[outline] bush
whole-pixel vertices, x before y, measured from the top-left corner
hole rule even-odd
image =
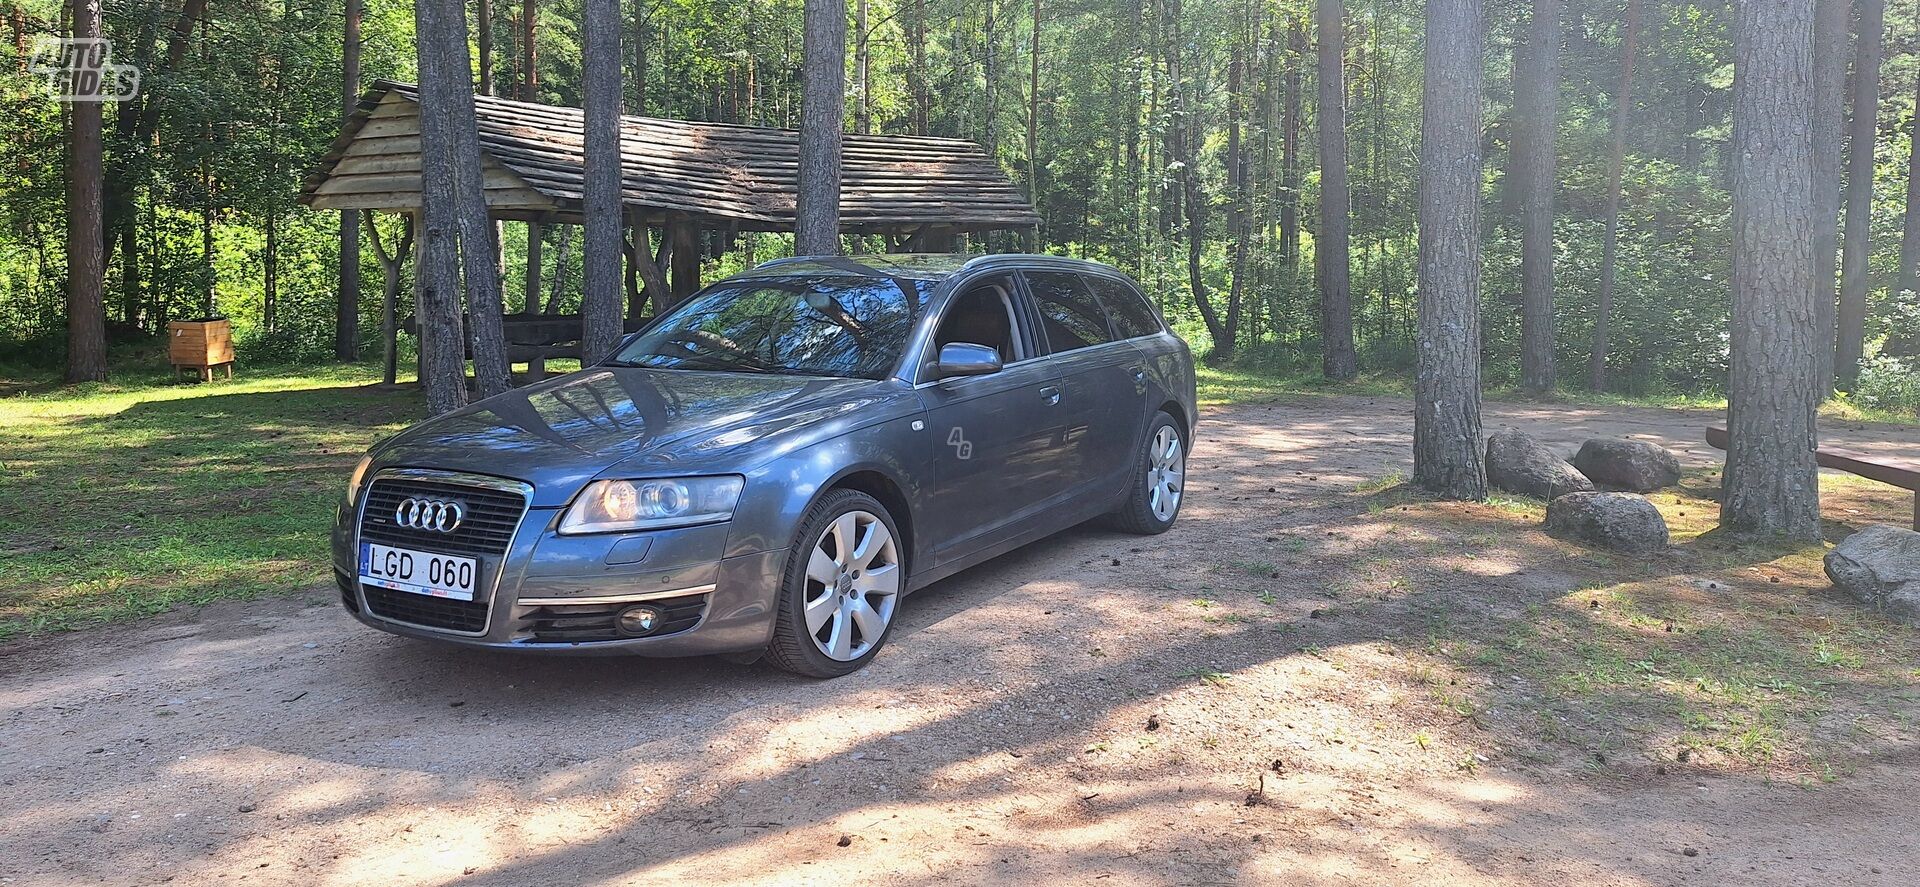
[[[1851,398],[1863,406],[1881,411],[1920,414],[1920,361],[1910,362],[1882,353],[1863,361]]]

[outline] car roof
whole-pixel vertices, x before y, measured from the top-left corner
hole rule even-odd
[[[1110,266],[1091,261],[1036,254],[992,254],[896,253],[849,256],[806,256],[776,259],[764,262],[743,273],[741,277],[763,277],[796,275],[839,274],[858,276],[874,276],[941,281],[967,271],[989,267],[1052,267],[1066,270],[1118,272]]]

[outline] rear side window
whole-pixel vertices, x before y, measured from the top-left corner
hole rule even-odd
[[[1097,299],[1079,275],[1065,272],[1026,272],[1026,277],[1052,352],[1056,354],[1093,346],[1114,340],[1106,315]]]
[[[1129,338],[1156,334],[1162,331],[1162,324],[1157,314],[1141,293],[1131,285],[1117,279],[1090,275],[1086,281],[1107,310],[1119,338]]]

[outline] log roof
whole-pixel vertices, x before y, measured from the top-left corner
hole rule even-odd
[[[630,214],[653,224],[679,213],[738,230],[789,230],[793,227],[798,157],[798,131],[792,130],[626,116],[621,125],[622,193]],[[1019,189],[979,146],[967,140],[919,136],[848,134],[843,138],[841,224],[847,233],[902,233],[924,227],[962,232],[1035,226],[1040,219]],[[497,217],[577,222],[582,208],[584,119],[582,110],[476,95],[476,113],[489,207]],[[341,134],[304,182],[300,202],[321,209],[411,210],[420,207],[419,118],[416,86],[379,80],[364,94]]]

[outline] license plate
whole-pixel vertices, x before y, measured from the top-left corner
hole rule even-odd
[[[473,600],[478,563],[474,558],[445,555],[363,542],[359,562],[359,579],[366,584],[388,589],[436,597],[465,601]]]

